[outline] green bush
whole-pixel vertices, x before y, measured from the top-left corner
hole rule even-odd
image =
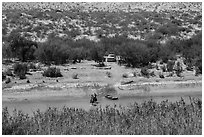
[[[53,67],[48,67],[48,69],[44,71],[42,75],[46,77],[62,77],[62,75],[59,68]]]
[[[14,69],[14,73],[17,77],[18,75],[20,79],[24,79],[27,77],[25,76],[28,70],[27,64],[25,63],[15,63],[13,67]]]

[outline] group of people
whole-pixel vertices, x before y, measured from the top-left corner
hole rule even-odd
[[[95,93],[91,95],[90,103],[93,103],[91,104],[96,103],[97,103],[97,97],[96,93]]]

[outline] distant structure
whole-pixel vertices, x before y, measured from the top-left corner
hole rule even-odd
[[[106,55],[104,57],[104,62],[116,62],[116,59],[115,54],[111,54],[113,53]]]

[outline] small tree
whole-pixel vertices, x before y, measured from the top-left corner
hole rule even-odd
[[[18,77],[19,76],[20,79],[25,79],[26,78],[26,74],[28,70],[27,64],[25,63],[16,63],[16,65],[15,63],[13,67],[14,69],[14,75],[15,73]]]
[[[14,36],[11,35],[10,38],[10,49],[8,49],[12,52],[12,56],[19,58],[22,62],[26,62],[24,61],[35,59],[34,54],[35,50],[37,47],[37,43],[26,39],[20,36],[20,34],[19,34],[14,35],[13,33]]]
[[[179,62],[177,62],[176,65],[175,72],[176,70],[176,75],[179,77],[181,77],[181,74],[183,70],[182,69],[181,63]]]

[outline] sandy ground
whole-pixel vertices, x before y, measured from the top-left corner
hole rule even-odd
[[[10,112],[15,108],[23,111],[30,114],[37,109],[44,110],[50,106],[60,108],[64,106],[82,108],[86,110],[92,108],[89,102],[90,98],[90,94],[94,93],[94,92],[98,93],[99,106],[105,107],[107,105],[114,105],[114,104],[127,106],[129,103],[138,102],[140,103],[146,100],[153,99],[158,102],[167,99],[171,101],[176,101],[183,97],[188,101],[188,96],[202,99],[202,76],[196,77],[194,76],[193,72],[187,72],[187,71],[183,73],[184,77],[183,78],[173,77],[167,77],[164,79],[159,78],[158,75],[159,71],[155,70],[156,77],[147,78],[136,76],[138,77],[134,77],[130,74],[133,72],[138,72],[139,74],[139,69],[131,69],[119,66],[114,63],[108,63],[107,65],[112,68],[107,70],[97,68],[93,65],[96,63],[88,61],[82,62],[84,63],[61,66],[57,66],[61,71],[64,77],[58,78],[48,78],[42,76],[41,72],[35,72],[27,76],[31,83],[26,83],[26,80],[20,80],[13,78],[11,83],[7,84],[2,83],[2,103],[3,107],[7,106]],[[116,101],[108,100],[104,98],[104,94],[101,94],[102,89],[108,85],[115,89],[114,94],[120,99]],[[131,84],[121,85],[121,81],[129,81],[131,80],[135,81]],[[73,79],[72,75],[76,73],[78,74],[79,79]],[[125,73],[129,74],[128,78],[124,78],[121,76]],[[110,72],[112,77],[111,78],[107,77],[106,72]],[[164,75],[168,75],[166,72]],[[45,83],[41,82],[45,80]]]

